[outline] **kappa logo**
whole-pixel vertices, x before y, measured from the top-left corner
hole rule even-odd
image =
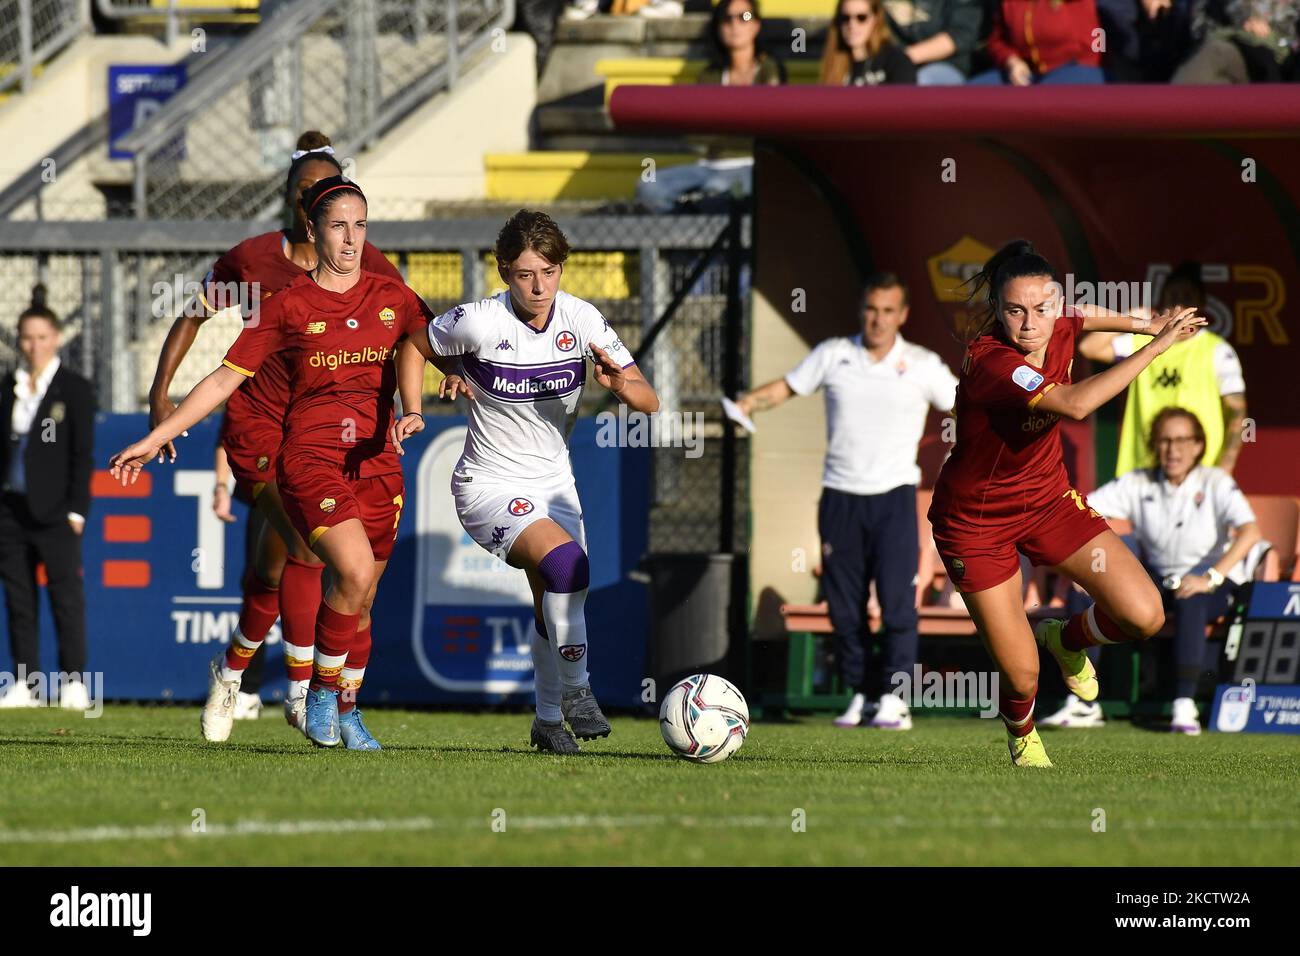
[[[496,350],[513,350],[512,344],[506,339],[502,339],[500,343],[496,346]]]
[[[256,464],[257,471],[265,471],[269,464],[269,457],[265,455],[257,457]]]
[[[333,512],[336,508],[336,500],[331,497],[327,497],[320,502],[319,507],[324,513],[329,514]]]
[[[326,331],[327,323],[324,321],[314,321],[308,323],[305,330],[306,334],[316,335],[321,334]]]
[[[456,306],[449,314],[449,327],[454,329],[454,328],[458,322],[465,314],[464,308],[461,306]]]
[[[1156,378],[1156,385],[1163,388],[1176,388],[1182,383],[1181,375],[1179,369],[1167,369],[1162,370]]]
[[[378,316],[380,320],[387,328],[391,328],[395,321],[395,313],[393,309],[385,307],[379,312]]]
[[[576,344],[576,339],[569,331],[563,330],[558,333],[555,340],[556,347],[563,352],[568,352],[573,350]]]
[[[505,535],[509,529],[509,526],[499,527],[495,526],[491,538],[491,544],[497,546],[503,544]]]
[[[515,498],[510,503],[509,510],[512,515],[518,516],[522,516],[527,514],[534,510],[534,505],[528,499],[520,498]]]
[[[559,648],[559,652],[567,661],[574,662],[580,661],[585,654],[586,649],[586,645],[566,645]]]
[[[1012,373],[1012,381],[1026,391],[1033,391],[1044,381],[1044,377],[1030,366],[1022,365]]]

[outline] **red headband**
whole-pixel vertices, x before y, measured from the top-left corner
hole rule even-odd
[[[350,183],[344,183],[329,188],[318,195],[308,209],[308,214],[315,208],[324,197],[335,191],[343,189],[348,189],[357,192],[364,200],[364,196],[358,187]]]

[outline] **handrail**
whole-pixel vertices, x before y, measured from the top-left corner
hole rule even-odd
[[[34,41],[33,0],[18,0],[18,14],[17,23],[19,38],[17,62],[18,68],[7,75],[0,77],[0,93],[17,84],[23,92],[30,88],[36,68],[47,62],[56,54],[88,29],[90,24],[89,0],[62,0],[56,13],[61,14],[72,6],[72,16],[63,18],[60,28],[54,35],[38,45]]]
[[[226,5],[220,6],[189,7],[181,8],[176,0],[167,0],[167,7],[163,10],[152,4],[119,8],[110,0],[95,0],[96,10],[102,16],[109,19],[120,20],[166,17],[165,43],[169,46],[175,41],[179,32],[178,24],[181,19],[186,19],[256,13],[258,9],[245,6]]]

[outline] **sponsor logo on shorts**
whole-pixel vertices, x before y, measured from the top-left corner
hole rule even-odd
[[[325,321],[314,321],[308,323],[305,329],[306,334],[317,335],[325,332],[327,324]]]
[[[1044,377],[1037,371],[1030,366],[1022,365],[1012,373],[1012,381],[1025,390],[1033,392],[1044,381]]]
[[[336,507],[336,500],[330,496],[322,500],[319,504],[319,509],[328,514],[333,512]]]
[[[534,509],[533,503],[527,499],[521,498],[514,498],[509,505],[509,510],[512,515],[521,516],[528,514]]]
[[[348,318],[345,323],[348,328],[354,330],[359,327],[359,323],[357,319],[353,318]]]
[[[395,321],[395,313],[393,309],[385,307],[381,310],[378,316],[380,320],[387,328],[391,328]]]
[[[559,653],[567,660],[571,662],[577,662],[585,655],[586,645],[566,645],[559,648]]]
[[[266,470],[269,464],[269,456],[263,455],[257,458],[256,465],[257,470],[262,471]]]
[[[573,350],[576,344],[576,339],[568,330],[562,330],[557,335],[555,339],[555,344],[558,349],[563,352],[568,352]]]
[[[964,577],[965,565],[961,559],[952,559],[951,564],[951,571],[954,581],[959,581]]]

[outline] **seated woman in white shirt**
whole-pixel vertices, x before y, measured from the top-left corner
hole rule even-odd
[[[1161,410],[1151,425],[1148,444],[1158,464],[1155,468],[1131,470],[1087,495],[1088,504],[1106,517],[1131,521],[1137,554],[1162,590],[1167,620],[1175,626],[1176,685],[1171,731],[1197,735],[1200,731],[1199,714],[1192,696],[1205,666],[1205,627],[1228,608],[1234,588],[1245,581],[1244,560],[1261,537],[1253,511],[1232,477],[1219,468],[1200,464],[1205,452],[1205,431],[1195,414],[1177,406]],[[1039,722],[1045,726],[1094,727],[1101,722],[1100,706],[1069,699],[1061,711]]]

